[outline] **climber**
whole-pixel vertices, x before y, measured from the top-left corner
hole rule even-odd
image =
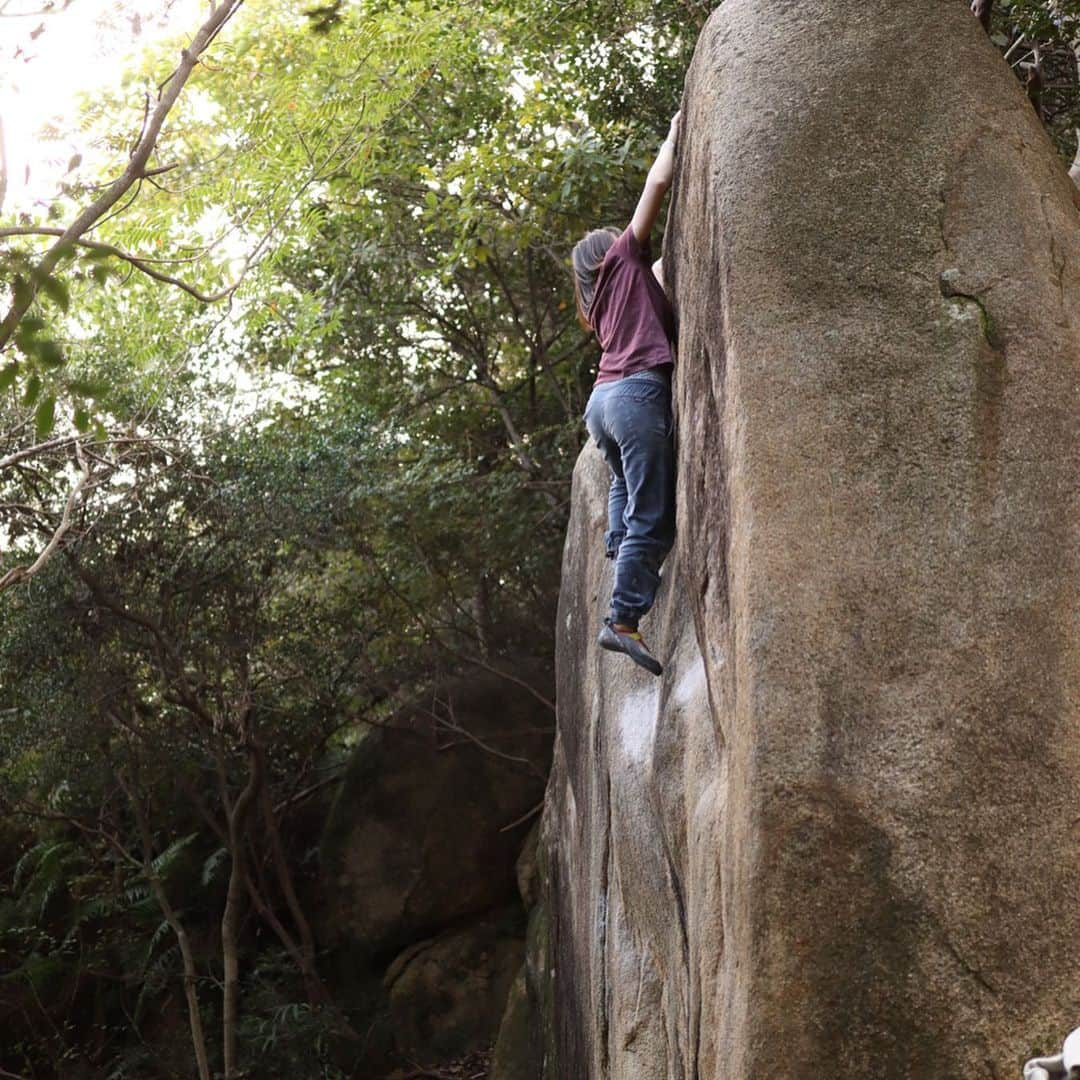
[[[664,196],[672,181],[680,113],[674,114],[667,137],[651,169],[629,226],[620,232],[615,226],[590,231],[574,248],[572,258],[578,315],[584,328],[595,333],[603,349],[598,374],[585,411],[585,425],[609,465],[608,528],[604,538],[607,557],[615,560],[611,607],[597,640],[602,648],[623,653],[657,676],[663,671],[638,631],[639,620],[651,609],[659,582],[659,568],[673,545],[675,526],[675,462],[671,388],[673,366],[674,312],[664,290],[662,261],[651,265],[650,236]]]

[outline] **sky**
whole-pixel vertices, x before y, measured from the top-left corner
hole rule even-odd
[[[190,40],[210,9],[208,0],[66,0],[22,0],[0,0],[0,108],[8,170],[8,190],[0,216],[7,224],[13,222],[21,211],[39,211],[56,190],[74,153],[92,154],[79,140],[76,122],[81,94],[119,83],[124,69],[138,54],[167,36]],[[271,372],[257,379],[230,362],[213,371],[218,378],[226,368],[235,395],[231,402],[234,418],[252,412],[266,395],[277,402],[306,396],[285,372]],[[42,127],[51,124],[75,134],[59,142],[40,138]],[[29,184],[25,179],[27,165],[30,169]],[[52,13],[42,12],[52,2]],[[131,91],[141,98],[141,87]]]
[[[126,61],[165,36],[192,35],[208,6],[205,0],[66,0],[24,0],[0,0],[0,109],[8,169],[8,191],[2,214],[8,218],[53,193],[73,154],[86,151],[76,137],[58,142],[41,139],[42,127],[57,120],[61,131],[73,127],[80,93],[118,82]]]

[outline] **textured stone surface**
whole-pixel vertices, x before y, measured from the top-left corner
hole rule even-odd
[[[510,989],[495,1045],[488,1080],[539,1080],[541,1073],[541,1063],[535,1052],[534,1033],[525,969],[523,964]]]
[[[541,838],[555,1012],[546,1076],[570,1080],[716,1080],[838,1077],[877,1080],[1015,1077],[1028,1053],[1055,1042],[1080,1012],[1075,966],[1080,928],[1080,198],[1006,67],[961,1],[786,3],[726,0],[705,29],[688,79],[680,160],[664,262],[679,310],[679,537],[656,610],[642,626],[668,670],[660,682],[591,644],[611,586],[601,549],[605,471],[591,448],[577,464],[559,617],[559,726]]]
[[[537,854],[537,848],[539,837],[539,818],[537,818],[523,845],[515,866],[518,891],[526,908],[531,908],[539,898],[539,870]]]
[[[355,751],[325,827],[320,854],[322,891],[318,929],[321,942],[336,947],[347,945],[369,955],[385,957],[466,917],[515,900],[515,862],[533,819],[521,820],[542,798],[550,757],[552,716],[549,709],[516,683],[485,673],[446,685],[368,734]],[[544,673],[520,663],[514,673],[551,697]],[[463,729],[460,733],[445,726],[448,721]]]
[[[396,1047],[406,1060],[426,1063],[450,1060],[490,1045],[495,1039],[516,974],[520,971],[524,954],[524,913],[515,906],[482,918],[463,928],[449,931],[432,940],[411,945],[390,967],[385,975]]]
[[[553,1040],[546,1037],[544,1024],[550,1021],[553,1011],[550,1005],[552,982],[547,964],[547,946],[541,939],[547,930],[546,910],[541,902],[542,878],[547,869],[539,843],[540,823],[538,818],[526,840],[516,864],[518,889],[524,905],[529,911],[526,958],[511,988],[494,1049],[489,1080],[539,1080],[546,1075],[554,1075],[551,1071],[552,1061],[545,1072],[545,1045]]]

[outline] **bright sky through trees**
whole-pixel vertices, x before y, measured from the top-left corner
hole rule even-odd
[[[62,0],[54,2],[51,11],[39,0],[0,0],[0,110],[7,158],[8,190],[3,210],[6,217],[30,208],[34,201],[50,198],[74,154],[87,154],[74,129],[81,95],[118,81],[123,70],[135,55],[169,35],[183,37],[196,30],[203,5],[195,0],[72,0],[65,9]]]

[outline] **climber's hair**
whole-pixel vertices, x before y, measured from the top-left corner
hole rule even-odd
[[[591,231],[574,246],[572,257],[575,295],[579,322],[585,330],[595,330],[588,320],[588,312],[592,303],[597,275],[606,253],[621,234],[621,230],[612,226]]]

